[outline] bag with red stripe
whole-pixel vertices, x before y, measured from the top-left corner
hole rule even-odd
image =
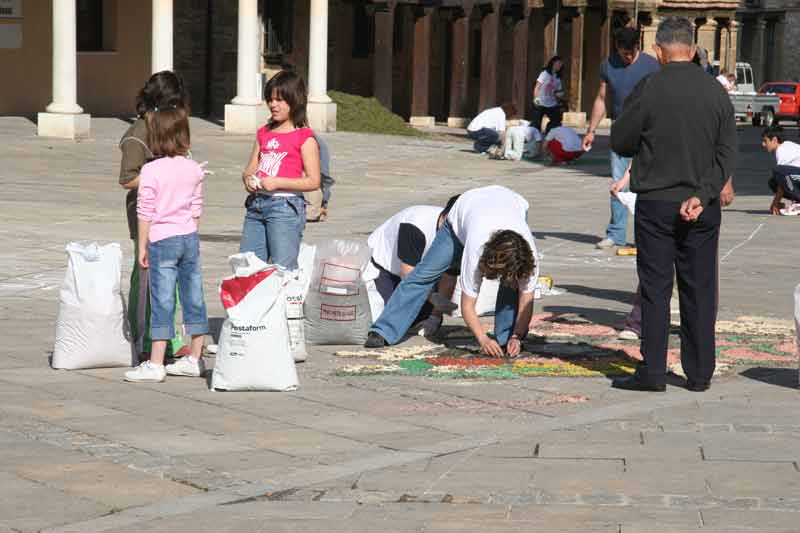
[[[251,252],[234,255],[228,258],[235,275],[225,279],[220,286],[220,296],[228,317],[222,325],[211,386],[213,390],[240,391],[244,390],[285,391],[295,390],[298,385],[298,379],[290,347],[290,340],[286,312],[286,274],[275,266],[265,264]]]
[[[370,249],[366,243],[343,240],[332,240],[321,244],[317,247],[310,287],[304,303],[306,342],[313,345],[359,345],[365,342],[371,322],[371,311],[366,286],[362,275],[371,256]]]

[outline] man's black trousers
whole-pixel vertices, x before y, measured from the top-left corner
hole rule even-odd
[[[637,268],[642,294],[642,337],[641,346],[644,362],[637,370],[637,378],[649,384],[662,384],[666,381],[668,339],[670,326],[670,304],[673,282],[673,274],[677,274],[680,304],[681,330],[681,362],[687,378],[697,383],[710,382],[715,368],[715,333],[718,256],[717,255],[721,213],[718,199],[707,205],[696,222],[684,222],[679,215],[680,203],[676,202],[638,199],[636,207],[635,218],[635,237],[637,245]]]

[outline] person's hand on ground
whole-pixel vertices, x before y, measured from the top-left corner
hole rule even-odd
[[[482,352],[488,355],[495,357],[503,357],[503,350],[498,343],[494,340],[485,335],[477,339],[481,347]]]
[[[139,265],[141,269],[149,269],[149,255],[146,247],[139,249],[138,259]]]
[[[520,354],[521,350],[521,343],[520,339],[516,337],[512,337],[508,342],[506,349],[509,356],[512,357],[516,357]]]
[[[691,197],[683,202],[680,209],[680,215],[683,220],[689,222],[697,221],[704,209],[701,200],[696,197]]]
[[[780,215],[780,210],[784,207],[782,201],[773,201],[771,204],[770,209],[770,213],[774,215]]]
[[[594,132],[587,132],[583,138],[582,145],[583,150],[588,151],[592,148],[595,136]]]
[[[720,202],[723,207],[726,207],[732,203],[735,197],[735,193],[732,182],[732,179],[729,179],[725,184],[720,194]]]
[[[251,181],[251,175],[244,173],[242,173],[242,180],[245,188],[248,193],[253,193],[257,190],[253,187],[252,179]]]

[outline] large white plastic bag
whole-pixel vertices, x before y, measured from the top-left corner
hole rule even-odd
[[[295,362],[304,362],[307,358],[307,352],[305,344],[303,305],[310,285],[314,259],[316,252],[316,247],[301,242],[298,260],[299,269],[290,273],[286,287],[287,297],[287,313],[291,350]]]
[[[231,256],[229,260],[235,274],[223,281],[220,287],[220,296],[228,316],[221,329],[211,387],[215,390],[256,390],[287,391],[297,389],[298,379],[290,349],[289,333],[286,315],[285,273],[276,267],[265,264],[251,252]]]
[[[95,242],[89,243],[72,242],[67,245],[68,267],[59,295],[60,302],[56,328],[56,340],[51,364],[54,369],[74,369],[130,366],[135,363],[134,354],[127,330],[124,303],[120,287],[122,254],[119,243],[113,243],[102,246]]]
[[[483,279],[481,285],[475,307],[478,316],[490,316],[495,314],[497,294],[499,289],[499,281]],[[461,297],[460,278],[456,283],[456,287],[451,300],[455,304],[459,306],[453,313],[453,317],[461,317],[460,303]]]
[[[320,345],[339,345],[362,344],[366,339],[371,322],[371,313],[369,300],[363,274],[371,253],[366,243],[342,240],[332,240],[318,246],[309,291],[304,303],[306,343]]]

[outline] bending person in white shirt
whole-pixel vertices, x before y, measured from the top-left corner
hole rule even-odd
[[[470,123],[467,128],[467,136],[474,141],[474,150],[478,153],[484,153],[491,147],[495,145],[500,145],[502,141],[502,136],[506,129],[506,121],[515,118],[517,113],[516,106],[512,103],[504,103],[503,105],[487,109],[476,116]]]
[[[775,153],[777,166],[775,166],[768,184],[774,195],[770,208],[770,212],[775,215],[794,216],[800,215],[800,145],[784,139],[784,132],[781,126],[773,126],[764,130],[762,137],[762,146],[767,152]],[[783,204],[783,198],[789,199],[792,203],[786,208]]]
[[[365,347],[376,348],[397,343],[403,338],[429,295],[434,284],[448,270],[460,265],[461,310],[464,321],[475,336],[483,352],[495,357],[520,355],[522,341],[527,334],[533,310],[533,294],[538,276],[538,265],[535,241],[526,220],[529,204],[522,196],[502,186],[490,186],[470,190],[462,194],[454,204],[430,248],[411,274],[399,284],[378,320],[372,325]],[[494,338],[489,338],[484,332],[475,309],[475,305],[483,278],[500,280],[495,312]]]
[[[451,198],[444,210],[440,207],[423,205],[409,207],[394,215],[372,232],[367,240],[372,253],[371,262],[364,277],[373,280],[385,306],[402,280],[409,276],[430,248],[438,230],[444,222],[447,213],[458,197]],[[443,275],[423,305],[414,321],[424,332],[426,336],[434,334],[441,326],[443,315],[451,313],[457,306],[449,301],[453,294],[458,273],[457,270]]]

